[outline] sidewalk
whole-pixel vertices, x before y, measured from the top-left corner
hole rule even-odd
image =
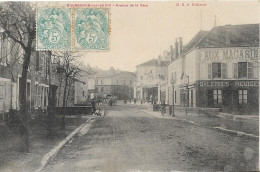
[[[19,133],[17,129],[10,129],[7,127],[5,127],[5,136],[1,136],[0,143],[1,144],[0,149],[0,171],[17,171],[26,172],[35,171],[41,166],[41,162],[44,155],[48,153],[56,145],[57,145],[69,135],[77,128],[83,124],[93,116],[89,115],[87,116],[82,116],[82,118],[78,118],[74,116],[66,116],[66,129],[64,130],[59,129],[61,121],[59,117],[55,122],[54,120],[55,130],[54,128],[55,134],[50,138],[46,138],[46,123],[43,121],[39,121],[35,122],[31,128],[30,139],[30,153],[21,153],[19,150]]]
[[[233,134],[242,135],[256,139],[260,138],[259,137],[259,120],[256,116],[252,117],[245,117],[240,118],[236,116],[232,115],[232,117],[229,115],[225,115],[227,116],[221,115],[215,116],[204,114],[197,114],[189,112],[188,114],[179,112],[175,112],[175,117],[170,117],[172,116],[166,115],[166,113],[163,117],[160,112],[153,111],[147,110],[141,110],[144,112],[157,118],[161,118],[179,120],[179,121],[191,123],[191,124],[210,128]]]

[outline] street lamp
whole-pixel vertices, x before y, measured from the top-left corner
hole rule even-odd
[[[173,92],[172,96],[173,94],[173,98],[172,101],[173,99],[172,112],[172,117],[174,117],[175,116],[174,111],[174,86],[175,82],[172,78],[171,83],[171,84],[173,88]]]

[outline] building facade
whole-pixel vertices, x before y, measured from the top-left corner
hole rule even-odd
[[[167,68],[167,64],[169,63],[170,59],[170,51],[165,51],[162,56],[160,55],[157,59],[153,59],[141,64],[137,66],[137,82],[135,86],[134,93],[136,99],[148,102],[150,102],[154,101],[160,103],[161,100],[165,101],[167,92],[166,88]]]
[[[3,122],[7,116],[11,109],[16,110],[20,110],[19,97],[19,86],[21,77],[23,58],[23,50],[19,47],[17,45],[11,46],[14,43],[10,40],[2,37],[0,41],[0,115],[1,113],[0,121]],[[28,110],[32,117],[36,115],[39,110],[43,111],[47,109],[48,103],[49,81],[49,77],[47,71],[47,63],[50,58],[49,52],[37,52],[33,51],[31,57],[30,65],[28,69],[27,78],[26,90]],[[12,47],[12,49],[9,48]]]
[[[180,106],[199,107],[220,108],[228,112],[239,112],[243,113],[258,112],[259,100],[259,61],[260,57],[259,42],[259,24],[250,24],[248,25],[232,25],[220,26],[214,27],[210,32],[201,31],[185,46],[179,57],[175,58],[168,66],[168,79],[169,84],[174,79],[174,93],[171,91],[169,95],[169,105],[174,101],[174,104]],[[167,87],[172,88],[170,84]]]
[[[135,74],[131,72],[121,71],[116,71],[115,69],[111,68],[110,70],[106,71],[102,71],[96,74],[95,77],[95,91],[97,96],[101,96],[102,97],[110,94],[111,95],[116,96],[118,100],[129,99],[133,99],[134,95],[134,84],[136,81],[136,76]]]

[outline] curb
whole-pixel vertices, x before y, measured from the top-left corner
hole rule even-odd
[[[251,139],[259,141],[257,140],[259,140],[259,136],[252,134],[248,134],[244,132],[232,130],[227,129],[220,127],[207,127],[206,125],[206,128],[212,129],[226,133],[235,135],[248,138]],[[190,124],[203,127],[204,126],[199,125],[199,124],[192,121],[191,121],[184,119],[177,119],[173,117],[166,117],[157,115],[141,110],[141,112],[143,112],[149,115],[153,116],[157,118],[166,119],[171,119],[183,122],[191,123]]]
[[[53,159],[64,145],[74,136],[88,123],[93,119],[95,118],[93,117],[91,117],[91,118],[87,120],[84,124],[81,125],[77,128],[62,141],[49,152],[43,156],[42,160],[41,161],[41,167],[37,170],[36,171],[36,172],[40,172],[47,164],[49,162]]]
[[[213,129],[215,129],[219,131],[221,131],[225,133],[232,134],[234,134],[238,136],[243,136],[247,138],[250,138],[255,140],[259,140],[259,136],[252,134],[246,134],[248,133],[233,130],[229,130],[224,128],[218,127],[213,127]]]

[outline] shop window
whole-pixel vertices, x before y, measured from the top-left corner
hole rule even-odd
[[[214,105],[222,104],[222,90],[213,90],[213,99]]]
[[[246,105],[247,103],[247,90],[240,90],[238,91],[239,95],[239,104],[242,105]]]
[[[237,74],[238,78],[253,78],[253,63],[249,62],[238,62],[237,66],[237,70],[235,69],[234,68],[234,72],[238,72],[236,73],[238,74],[234,73],[235,77]],[[236,65],[235,66],[236,68]]]
[[[44,87],[44,107],[48,106],[47,105],[47,89],[48,88]]]

